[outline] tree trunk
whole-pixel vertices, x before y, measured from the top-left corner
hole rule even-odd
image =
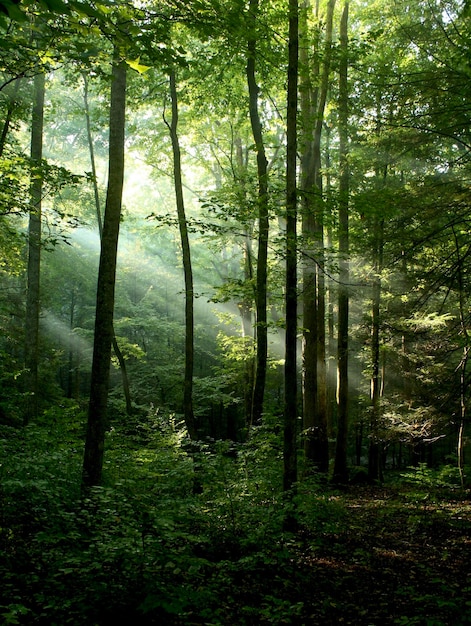
[[[245,290],[238,307],[241,318],[241,334],[244,341],[244,390],[243,388],[245,425],[248,430],[252,422],[252,408],[255,374],[254,343],[254,331],[255,327],[253,322],[252,313],[255,291],[251,289]],[[237,135],[234,140],[235,163],[231,163],[234,177],[234,184],[241,188],[241,205],[245,205],[247,201],[246,185],[247,171],[247,160],[244,155],[241,137]],[[251,222],[245,226],[243,238],[243,271],[245,284],[252,285],[253,281],[253,253],[252,249],[253,227]]]
[[[284,461],[283,482],[284,490],[292,493],[295,489],[297,478],[297,320],[297,202],[296,175],[297,129],[298,39],[298,0],[289,0],[289,43],[288,66],[287,109],[286,204],[286,293],[285,297],[286,317],[285,361],[284,442],[283,457]],[[293,519],[289,515],[286,522],[287,528],[293,524]]]
[[[302,391],[303,405],[303,430],[305,458],[309,464],[315,460],[317,447],[316,442],[319,434],[317,420],[318,392],[317,363],[317,277],[315,264],[310,253],[311,244],[308,240],[309,234],[315,230],[315,221],[313,203],[313,191],[315,187],[315,177],[313,149],[313,134],[317,104],[310,70],[311,64],[308,51],[310,46],[308,38],[307,14],[311,2],[306,0],[300,12],[300,103],[302,134],[301,174],[300,185],[302,217],[302,231],[306,238],[303,245],[304,255],[302,267],[303,279],[303,383]]]
[[[461,488],[465,487],[464,458],[464,447],[465,443],[464,439],[467,408],[467,394],[468,386],[467,365],[469,360],[470,344],[470,339],[468,331],[467,314],[464,295],[463,275],[465,270],[464,260],[461,255],[457,232],[453,226],[453,231],[455,246],[457,257],[457,274],[459,293],[459,307],[461,332],[464,342],[462,358],[459,365],[460,385],[460,402],[459,423],[457,443],[457,462],[460,478]]]
[[[2,156],[5,148],[6,142],[7,137],[9,132],[14,111],[17,106],[16,98],[18,94],[21,82],[21,78],[16,78],[14,86],[13,93],[9,101],[1,133],[0,134],[0,157]]]
[[[170,89],[172,109],[172,116],[169,128],[172,142],[174,166],[174,180],[178,220],[182,250],[185,290],[185,363],[183,409],[185,423],[191,440],[197,439],[197,429],[193,409],[193,380],[194,358],[194,293],[190,246],[184,205],[180,146],[177,132],[178,120],[178,104],[175,71],[170,72]]]
[[[94,151],[93,140],[91,129],[90,116],[88,100],[88,80],[86,74],[83,75],[84,85],[84,103],[86,120],[87,136],[92,172],[94,195],[99,233],[101,241],[103,230],[103,223],[98,185],[97,180],[96,164]],[[126,412],[128,416],[132,414],[132,406],[129,381],[125,359],[120,348],[113,328],[112,346],[119,363],[123,385],[123,392],[125,397],[126,407]]]
[[[74,366],[74,338],[73,331],[75,324],[76,291],[73,286],[70,293],[69,324],[69,344],[68,359],[67,382],[67,398],[73,398],[75,369]]]
[[[113,65],[110,104],[109,157],[108,182],[98,276],[92,370],[87,432],[83,467],[82,482],[84,489],[101,483],[104,453],[105,432],[107,423],[107,406],[112,342],[113,336],[113,321],[117,252],[122,202],[124,171],[126,91],[126,66],[124,62],[115,61]]]
[[[246,71],[249,95],[249,110],[253,137],[256,148],[257,160],[258,192],[258,241],[256,287],[256,369],[252,403],[251,421],[256,424],[260,422],[262,416],[267,366],[268,343],[267,338],[267,263],[269,222],[268,199],[268,165],[263,140],[262,127],[258,107],[258,88],[255,75],[256,57],[256,19],[258,11],[258,0],[250,0],[249,7],[251,30],[248,42],[248,51]]]
[[[372,302],[372,320],[371,343],[372,370],[371,385],[371,405],[370,438],[368,457],[368,475],[370,480],[375,480],[379,479],[381,475],[379,430],[380,414],[381,378],[380,373],[380,312],[381,290],[381,276],[383,261],[383,243],[384,219],[380,217],[375,217],[375,275],[373,287]]]
[[[32,114],[31,145],[32,179],[30,189],[31,205],[29,219],[28,242],[27,289],[25,329],[25,388],[27,395],[27,403],[23,417],[23,421],[25,425],[32,419],[36,418],[38,413],[38,361],[39,339],[40,291],[40,266],[42,203],[42,190],[43,184],[41,172],[34,169],[41,167],[44,119],[45,77],[44,73],[38,73],[34,80],[34,97]]]
[[[323,473],[328,472],[329,460],[327,425],[327,386],[325,348],[326,339],[325,324],[325,288],[322,192],[321,165],[321,137],[328,90],[331,54],[333,14],[336,0],[329,0],[327,7],[325,45],[325,51],[319,89],[315,90],[307,68],[303,66],[304,85],[301,89],[301,102],[305,134],[301,167],[301,186],[303,205],[303,236],[304,242],[303,283],[303,406],[305,445],[305,455],[307,463]],[[305,52],[304,66],[309,62]],[[308,120],[315,120],[314,125]]]
[[[253,326],[252,313],[252,309],[253,299],[245,295],[238,306],[241,317],[242,334],[245,344],[244,375],[244,405],[245,424],[248,429],[252,422],[252,407],[255,375]],[[251,283],[253,277],[251,237],[251,233],[247,229],[244,235],[244,281]]]
[[[326,421],[327,425],[327,437],[328,441],[332,439],[333,435],[333,423],[334,405],[336,404],[337,392],[337,342],[336,315],[337,309],[336,304],[338,300],[337,286],[330,280],[327,284],[326,296],[327,300],[326,310],[327,316],[326,326],[327,332],[326,351],[328,355],[326,366],[326,375],[327,387],[326,391],[327,405]],[[328,212],[326,235],[326,245],[328,251],[332,251],[334,247],[334,218],[332,213],[334,204],[333,197],[331,167],[332,169],[331,156],[331,130],[328,124],[324,125],[325,137],[324,159],[326,172],[325,175],[325,192],[326,208]],[[332,449],[329,444],[329,451]]]
[[[348,152],[348,16],[349,2],[344,3],[340,27],[340,40],[341,54],[339,70],[339,102],[338,106],[339,126],[339,158],[340,162],[339,191],[339,278],[338,301],[338,387],[337,391],[338,411],[337,437],[333,480],[344,484],[348,479],[347,451],[348,433],[348,351],[349,329],[349,295],[348,291],[349,275],[349,177]]]

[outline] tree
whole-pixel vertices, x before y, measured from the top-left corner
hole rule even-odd
[[[297,424],[298,420],[297,393],[297,255],[297,193],[296,186],[298,79],[298,52],[299,48],[298,31],[298,0],[290,0],[289,5],[288,73],[286,132],[287,141],[286,164],[286,272],[285,305],[286,324],[284,386],[284,442],[283,457],[284,461],[283,484],[285,492],[292,492],[295,488],[297,477]],[[287,526],[292,525],[293,519],[287,519]]]
[[[326,473],[329,465],[327,426],[327,388],[325,353],[325,291],[324,228],[321,162],[321,141],[329,84],[332,39],[333,15],[336,0],[329,0],[327,7],[324,56],[321,68],[316,68],[320,76],[310,77],[307,65],[307,54],[303,71],[302,97],[304,126],[303,151],[301,162],[301,181],[303,249],[303,393],[305,452],[306,460],[320,471]],[[314,79],[320,82],[319,86],[314,86]]]
[[[349,318],[349,188],[348,137],[348,21],[349,2],[345,0],[343,8],[340,29],[340,46],[341,58],[339,68],[339,93],[338,120],[339,142],[339,224],[338,228],[339,246],[339,277],[338,300],[338,346],[337,350],[338,386],[337,392],[338,410],[336,449],[333,479],[344,484],[348,478],[347,456],[348,438],[348,405],[349,399],[348,376]]]
[[[93,355],[87,431],[83,466],[82,483],[85,488],[100,484],[102,475],[105,435],[107,423],[107,407],[113,327],[113,318],[117,251],[121,214],[124,171],[126,97],[126,65],[116,51],[112,69],[109,128],[109,156],[108,183],[101,246],[97,291]]]
[[[251,415],[251,422],[255,424],[259,423],[262,415],[267,365],[268,344],[267,337],[267,263],[269,228],[268,189],[268,163],[265,151],[262,129],[258,107],[258,99],[259,89],[256,82],[256,62],[257,46],[256,23],[258,8],[258,0],[250,0],[249,9],[249,23],[251,27],[248,43],[247,63],[246,70],[249,95],[249,111],[257,158],[258,196],[258,243],[256,281],[256,342],[257,346],[256,355],[256,366]]]
[[[84,95],[83,93],[87,136],[87,140],[89,148],[92,179],[97,219],[98,227],[101,241],[103,233],[103,222],[100,198],[97,179],[97,172],[92,134],[91,130],[90,115],[88,97],[88,77],[83,73],[84,89]],[[132,406],[129,381],[125,359],[120,348],[113,327],[112,345],[121,370],[126,407],[126,412],[128,416],[132,414]]]
[[[193,380],[194,358],[194,297],[193,276],[190,245],[183,193],[181,158],[181,153],[177,129],[178,125],[178,99],[175,70],[171,69],[169,78],[172,113],[170,124],[166,121],[170,133],[173,153],[173,169],[178,221],[181,245],[185,287],[185,362],[183,408],[185,423],[191,439],[197,439],[198,433],[193,410]]]
[[[15,110],[18,106],[17,98],[19,93],[21,82],[19,78],[15,80],[12,92],[8,98],[6,112],[4,121],[2,129],[0,135],[0,158],[2,157],[4,152],[7,138],[11,127],[13,116]]]
[[[45,90],[45,75],[40,70],[34,80],[34,89],[31,134],[31,206],[29,218],[28,241],[27,290],[25,325],[25,367],[26,373],[25,388],[27,395],[27,404],[24,416],[24,424],[38,416],[38,390],[39,328],[40,302],[40,280],[42,192],[43,184],[41,167],[43,138]]]

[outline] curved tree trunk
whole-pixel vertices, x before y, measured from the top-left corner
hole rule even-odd
[[[18,94],[21,82],[21,78],[16,78],[14,86],[13,93],[9,101],[2,129],[0,135],[0,158],[3,154],[7,137],[9,132],[14,111],[17,106],[16,98]]]
[[[113,337],[113,321],[117,252],[122,202],[122,196],[124,173],[126,90],[126,66],[124,62],[115,62],[113,66],[111,90],[108,185],[107,191],[98,277],[93,355],[88,421],[82,477],[82,483],[85,488],[100,484],[102,477],[105,435],[107,420],[107,406],[112,343]]]
[[[40,266],[42,203],[42,177],[39,172],[33,172],[30,193],[31,205],[30,209],[28,235],[27,293],[26,304],[25,331],[25,390],[27,394],[27,403],[23,417],[23,421],[25,425],[38,414],[38,361],[39,339],[40,289]],[[31,141],[31,157],[32,167],[40,167],[42,156],[44,116],[45,84],[45,77],[44,73],[38,73],[34,80],[34,98],[32,114]]]
[[[194,293],[190,246],[184,205],[180,146],[177,132],[178,120],[178,103],[175,72],[171,70],[170,77],[170,90],[172,109],[171,123],[167,125],[169,129],[172,143],[174,164],[174,180],[178,220],[182,250],[185,288],[185,363],[184,386],[183,408],[185,423],[191,440],[197,439],[197,430],[193,407],[193,380],[194,358]]]
[[[252,423],[259,423],[262,416],[266,377],[268,349],[267,332],[267,263],[269,222],[268,199],[268,162],[266,156],[263,139],[262,128],[258,107],[258,88],[255,75],[256,59],[256,19],[258,11],[258,0],[250,0],[249,8],[251,25],[251,32],[248,42],[248,53],[246,71],[249,96],[249,108],[252,132],[256,148],[257,158],[258,193],[258,243],[256,281],[256,369],[252,403],[251,419]]]

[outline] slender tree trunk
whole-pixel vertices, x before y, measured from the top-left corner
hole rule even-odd
[[[74,380],[74,338],[73,331],[75,324],[76,289],[73,287],[70,294],[69,323],[69,346],[68,361],[67,384],[67,398],[73,398]]]
[[[91,129],[90,115],[88,97],[88,80],[86,75],[83,75],[84,85],[84,102],[88,143],[92,172],[94,195],[99,233],[101,241],[103,230],[103,223],[97,177],[96,165],[93,141]],[[127,415],[132,415],[132,405],[129,380],[125,359],[120,348],[113,328],[112,346],[119,363],[122,377],[123,389],[126,405],[126,411]]]
[[[241,315],[242,335],[245,345],[244,374],[244,404],[245,424],[249,429],[252,422],[252,406],[255,374],[254,351],[254,339],[253,334],[254,328],[252,316],[252,311],[253,299],[248,296],[244,296],[238,307]],[[253,278],[252,247],[252,234],[247,230],[244,235],[244,279],[246,283],[251,283]]]
[[[15,82],[12,95],[9,101],[2,129],[0,135],[0,157],[2,156],[4,151],[7,137],[9,132],[14,111],[17,106],[16,98],[18,94],[21,82],[21,78],[17,78]]]
[[[370,480],[382,479],[381,452],[381,445],[379,432],[381,412],[381,392],[383,385],[381,378],[381,358],[380,343],[381,319],[380,312],[382,284],[381,277],[383,265],[384,231],[384,218],[376,212],[373,219],[373,237],[374,247],[373,251],[374,277],[372,288],[371,364],[372,370],[370,389],[371,409],[368,454],[368,476]],[[388,175],[388,158],[380,166],[379,162],[375,168],[375,172],[378,189],[385,187]],[[381,119],[382,95],[379,91],[376,95],[377,122],[376,132],[379,137],[381,133]],[[389,118],[392,119],[393,113],[391,105],[389,111]]]
[[[84,488],[100,484],[102,477],[105,435],[107,420],[107,406],[112,342],[117,252],[121,214],[124,171],[126,91],[126,66],[124,62],[115,61],[113,65],[111,89],[110,108],[109,158],[108,181],[98,277],[95,322],[94,343],[87,434],[86,438],[82,480]]]
[[[463,353],[459,368],[460,376],[460,419],[458,431],[457,446],[457,456],[461,487],[464,488],[465,483],[464,462],[464,435],[466,419],[467,405],[466,400],[468,384],[467,379],[467,365],[469,360],[470,346],[467,318],[467,313],[464,300],[464,287],[463,283],[464,261],[461,255],[457,232],[453,226],[453,232],[457,257],[457,265],[458,269],[457,273],[459,292],[459,306],[461,333],[465,344],[463,348]]]
[[[303,120],[315,119],[313,127],[305,121],[307,136],[304,140],[302,160],[301,186],[303,203],[303,235],[304,241],[303,286],[303,386],[305,453],[306,461],[324,474],[328,471],[329,463],[327,424],[327,399],[325,305],[325,287],[322,192],[321,159],[321,142],[324,114],[327,98],[330,72],[334,0],[329,0],[327,7],[326,22],[325,49],[320,78],[320,87],[315,92],[307,69],[303,66],[304,85],[301,91],[301,102],[303,113]]]
[[[327,316],[327,320],[326,324],[327,332],[326,351],[328,355],[326,366],[327,387],[326,391],[327,403],[327,411],[326,415],[327,429],[327,436],[328,442],[333,436],[333,413],[337,395],[337,337],[335,324],[337,307],[335,306],[338,299],[337,288],[330,280],[327,285],[327,304],[326,308]],[[326,208],[328,212],[326,235],[327,254],[334,249],[334,231],[333,227],[334,221],[332,213],[334,204],[332,191],[331,158],[331,131],[329,126],[324,124],[325,138],[324,159],[326,171],[325,176],[325,190]]]
[[[457,449],[458,469],[459,471],[461,488],[464,488],[465,484],[464,459],[464,435],[466,416],[466,393],[467,389],[466,372],[470,348],[467,344],[463,349],[463,354],[460,366],[460,419],[457,442]]]
[[[254,327],[252,316],[254,290],[246,290],[238,306],[241,317],[241,329],[242,337],[245,343],[244,374],[244,407],[245,425],[249,429],[252,422],[252,405],[254,388],[255,372],[254,345]],[[232,165],[234,177],[234,184],[241,189],[241,204],[245,205],[247,201],[246,185],[247,167],[247,161],[244,156],[241,137],[237,136],[234,140],[235,161]],[[243,255],[244,261],[243,266],[244,280],[245,284],[252,285],[253,281],[253,253],[252,249],[253,225],[249,224],[245,228],[243,239]]]
[[[190,246],[185,211],[183,192],[180,145],[177,132],[178,120],[178,103],[175,72],[171,70],[170,77],[170,91],[172,107],[172,116],[169,128],[172,142],[174,166],[174,180],[177,211],[182,251],[185,288],[185,364],[183,409],[185,422],[190,438],[194,440],[197,439],[197,429],[193,409],[193,381],[194,359],[194,293]]]
[[[384,221],[382,217],[375,217],[375,276],[373,285],[372,304],[372,320],[371,345],[372,355],[371,402],[370,439],[368,457],[368,475],[370,480],[375,480],[379,479],[381,475],[379,430],[380,414],[381,378],[380,371],[380,327],[381,275],[383,263],[383,243]]]
[[[29,219],[28,243],[27,288],[25,330],[25,364],[26,376],[25,385],[27,396],[27,404],[23,419],[25,425],[32,419],[36,418],[38,413],[38,367],[40,296],[40,276],[42,201],[42,193],[43,183],[41,173],[33,168],[41,168],[43,138],[45,87],[45,77],[44,73],[38,73],[34,80],[34,96],[32,114],[31,141],[31,161],[33,170],[30,192],[31,203]]]
[[[338,387],[337,391],[338,405],[338,420],[336,449],[333,480],[344,484],[348,479],[347,452],[348,430],[348,401],[349,397],[348,378],[349,305],[348,285],[349,281],[349,176],[348,153],[348,17],[349,3],[345,1],[343,9],[340,27],[340,38],[341,56],[339,70],[339,155],[340,165],[339,188],[339,279],[338,302]]]
[[[93,137],[91,127],[91,120],[88,93],[88,76],[84,72],[83,76],[84,90],[83,95],[85,115],[87,135],[87,140],[88,144],[93,185],[96,214],[98,227],[100,238],[102,237],[103,223],[100,198],[97,179],[97,175],[95,155]]]
[[[294,492],[297,479],[297,293],[297,202],[296,175],[298,79],[298,0],[289,0],[289,43],[288,66],[287,109],[286,214],[286,293],[285,297],[286,317],[285,361],[284,444],[283,457],[284,461],[283,484],[285,491]],[[288,516],[286,526],[292,525],[293,519]]]
[[[316,202],[315,213],[315,228],[314,233],[317,280],[317,366],[318,388],[318,405],[317,410],[318,438],[315,452],[314,463],[321,472],[327,473],[329,466],[329,456],[327,427],[327,378],[326,355],[326,281],[325,264],[324,225],[325,217],[324,210],[321,149],[321,143],[326,103],[328,94],[332,52],[333,17],[336,0],[329,0],[327,4],[325,32],[325,44],[318,104],[314,134],[314,165],[316,193],[314,197]]]
[[[315,187],[315,177],[313,143],[313,136],[317,104],[311,74],[311,62],[309,56],[310,43],[308,37],[307,15],[310,8],[310,0],[305,0],[300,13],[300,103],[302,134],[300,142],[302,147],[300,189],[302,217],[302,230],[305,240],[303,246],[304,256],[302,265],[303,285],[303,366],[302,370],[303,376],[302,394],[303,402],[303,432],[305,457],[309,464],[315,461],[319,431],[317,419],[318,414],[317,333],[317,276],[315,263],[313,259],[314,252],[310,238],[315,229],[315,222],[313,194]]]
[[[256,20],[258,12],[258,0],[250,0],[249,7],[250,21],[252,26],[248,42],[248,52],[246,70],[249,98],[249,110],[253,137],[256,148],[257,160],[258,192],[258,241],[256,287],[256,369],[252,405],[252,423],[259,423],[262,416],[266,377],[268,348],[267,333],[267,265],[269,222],[268,199],[268,163],[265,152],[262,129],[258,107],[258,95],[259,89],[256,82],[255,70],[256,66],[256,47],[257,43],[256,30]]]

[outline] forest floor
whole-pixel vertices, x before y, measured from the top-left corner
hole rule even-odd
[[[325,529],[319,535],[301,532],[297,547],[293,547],[293,558],[289,572],[267,573],[265,592],[278,590],[279,597],[290,598],[291,612],[285,602],[281,608],[287,609],[286,623],[312,625],[345,624],[360,625],[393,624],[435,626],[457,626],[471,623],[471,500],[462,498],[450,499],[449,494],[439,497],[402,486],[400,490],[368,487],[357,487],[331,497],[344,507],[345,516],[337,528]],[[255,594],[256,582],[246,579],[243,585],[249,595]],[[281,617],[275,623],[284,623]],[[292,618],[297,609],[298,617]]]
[[[327,497],[332,507],[331,512],[318,521],[319,532],[303,529],[286,540],[284,553],[277,564],[261,558],[258,563],[246,556],[236,561],[228,578],[217,613],[218,621],[191,619],[190,614],[181,624],[287,624],[313,626],[344,624],[367,626],[385,624],[439,626],[459,626],[471,623],[471,500],[461,492],[455,499],[449,492],[431,494],[401,485],[400,489],[376,487],[354,487]]]
[[[293,626],[378,625],[464,626],[471,623],[471,501],[468,493],[429,493],[402,485],[398,487],[350,487],[343,491],[302,493],[305,520],[296,532],[286,533],[275,530],[258,545],[246,539],[254,530],[235,535],[227,525],[206,526],[206,538],[202,540],[204,516],[196,520],[195,534],[158,516],[158,526],[133,533],[131,516],[126,520],[126,509],[117,512],[114,500],[104,492],[101,504],[94,509],[93,522],[83,513],[64,512],[59,519],[74,519],[73,524],[55,522],[45,533],[45,522],[35,530],[30,525],[40,514],[32,507],[27,530],[17,518],[8,530],[3,528],[3,555],[0,560],[3,588],[0,592],[0,623],[8,625],[75,626],[110,626],[120,622],[134,626],[248,626],[289,624]],[[45,516],[52,511],[48,506],[42,508]]]
[[[247,448],[237,459],[222,452],[202,455],[202,493],[192,493],[193,464],[177,445],[174,449],[164,442],[156,448],[131,447],[128,440],[108,450],[107,483],[85,497],[80,497],[80,449],[74,439],[66,443],[61,430],[53,437],[50,431],[31,427],[25,434],[9,430],[2,439],[2,469],[0,473],[0,624],[7,626],[111,626],[121,622],[130,626],[328,626],[332,625],[471,626],[471,493],[447,478],[453,468],[446,466],[441,474],[424,466],[388,476],[385,486],[350,485],[344,489],[333,489],[314,478],[301,481],[296,499],[298,527],[294,533],[282,530],[286,512],[279,486],[279,457],[274,458],[271,446]]]

